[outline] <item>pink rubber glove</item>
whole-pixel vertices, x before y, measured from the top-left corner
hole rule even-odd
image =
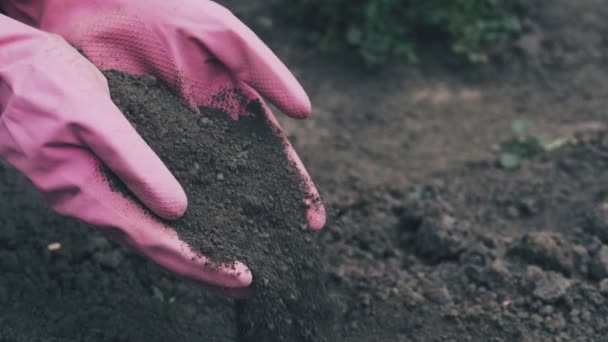
[[[207,284],[236,288],[249,286],[253,278],[244,264],[219,269],[207,267],[205,259],[180,240],[172,229],[145,215],[136,205],[110,190],[106,180],[99,173],[101,161],[118,175],[139,199],[158,215],[168,219],[178,218],[186,209],[186,196],[176,180],[138,135],[111,101],[105,79],[94,67],[63,41],[3,18],[0,27],[0,105],[2,109],[0,132],[0,154],[30,178],[44,193],[56,210],[102,227],[158,263],[177,273]],[[33,26],[62,35],[68,42],[81,48],[97,67],[135,74],[151,74],[163,79],[192,104],[219,107],[235,118],[246,113],[244,106],[261,93],[292,117],[303,118],[310,113],[310,103],[305,93],[290,72],[255,35],[225,9],[213,2],[197,0],[179,1],[79,1],[59,0],[4,2],[0,0],[6,13]],[[309,204],[308,218],[310,230],[319,230],[325,223],[325,213],[317,192],[295,151],[285,138],[286,153],[297,165],[311,193],[305,201]],[[239,88],[243,97],[226,97],[227,90]],[[279,128],[277,120],[266,106],[268,118]],[[154,174],[145,174],[149,169],[160,170]]]

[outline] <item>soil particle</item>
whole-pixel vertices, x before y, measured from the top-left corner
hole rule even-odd
[[[561,272],[567,275],[571,274],[574,269],[574,255],[572,247],[568,241],[564,237],[557,233],[543,232],[536,232],[526,234],[513,245],[510,251],[513,256],[519,257],[527,263],[537,265],[546,269]]]
[[[469,233],[465,222],[458,222],[454,217],[447,215],[443,215],[438,218],[430,218],[424,221],[417,232],[416,239],[416,249],[419,255],[436,262],[440,261],[456,259],[459,255],[466,247],[468,242],[467,238]]]
[[[464,266],[463,270],[465,275],[467,276],[469,280],[479,285],[485,286],[489,288],[493,288],[501,286],[505,282],[509,280],[510,272],[504,262],[505,261],[498,259],[488,265],[489,266],[484,267],[468,264]]]
[[[571,281],[559,273],[551,271],[545,271],[538,267],[534,266],[529,266],[527,272],[528,279],[531,280],[534,288],[533,292],[533,296],[547,303],[553,303],[565,297],[568,289],[571,285]]]
[[[329,322],[323,281],[321,276],[319,251],[313,238],[301,230],[301,226],[306,223],[302,182],[295,168],[287,159],[280,136],[267,120],[259,105],[253,102],[247,107],[251,112],[235,121],[220,111],[201,107],[201,114],[196,113],[152,77],[135,77],[108,71],[107,77],[113,99],[140,134],[174,174],[188,195],[189,207],[183,218],[169,224],[175,228],[181,239],[188,243],[198,252],[216,262],[244,261],[254,274],[251,297],[237,303],[238,341],[322,341],[328,338],[324,328]],[[116,268],[120,263],[114,255],[102,255],[100,261],[105,267]]]
[[[589,268],[589,273],[592,278],[598,280],[608,277],[608,246],[602,246],[595,254],[591,260]]]
[[[599,289],[601,293],[605,296],[608,296],[608,278],[604,278],[606,279],[602,279],[599,284]]]
[[[17,257],[14,253],[7,251],[0,251],[0,268],[7,271],[8,272],[18,272],[19,270],[19,263]]]
[[[583,245],[577,244],[573,246],[575,268],[577,272],[583,275],[587,275],[589,272],[589,267],[590,257],[588,249]]]
[[[604,242],[608,243],[608,201],[600,203],[590,210],[586,217],[586,223],[585,227],[588,232],[596,236]]]
[[[117,250],[113,250],[106,253],[98,253],[94,254],[93,259],[103,266],[109,269],[116,269],[119,267],[123,257],[122,256],[121,252]]]

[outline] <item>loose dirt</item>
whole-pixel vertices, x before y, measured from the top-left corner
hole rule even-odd
[[[608,137],[605,113],[608,83],[605,61],[608,53],[606,16],[608,9],[601,0],[543,0],[526,2],[527,18],[516,48],[501,63],[469,68],[439,54],[425,55],[417,66],[390,66],[383,72],[365,73],[346,58],[326,58],[306,44],[306,35],[286,30],[268,13],[267,4],[274,1],[245,2],[234,0],[228,6],[255,28],[304,83],[315,106],[315,115],[305,122],[282,122],[321,191],[329,214],[327,228],[318,236],[322,268],[335,319],[332,325],[336,341],[602,341],[608,331],[608,188]],[[52,214],[24,178],[4,165],[0,167],[0,308],[0,341],[205,341],[232,342],[236,340],[234,302],[177,278],[107,240],[85,225]],[[508,172],[499,168],[490,146],[507,139],[514,119],[534,120],[538,133],[549,136],[576,135],[578,143],[525,160],[519,170]],[[49,252],[48,245],[60,241],[61,249]]]
[[[268,122],[258,101],[247,103],[248,114],[241,116],[236,122],[223,112],[201,107],[201,113],[196,113],[168,89],[151,77],[132,77],[125,74],[106,72],[113,100],[179,181],[189,198],[189,207],[183,218],[169,224],[174,227],[182,240],[188,243],[200,254],[209,257],[214,263],[244,261],[255,275],[250,298],[237,302],[237,325],[238,341],[324,341],[327,335],[323,328],[328,323],[325,285],[322,277],[319,250],[313,238],[307,234],[306,209],[304,205],[305,189],[294,165],[289,162],[279,132]],[[233,90],[230,96],[216,97],[216,101],[232,100],[240,95]],[[214,103],[221,108],[223,103]]]

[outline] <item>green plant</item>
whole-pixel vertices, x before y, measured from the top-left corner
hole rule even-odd
[[[175,297],[171,296],[172,297],[166,297],[164,293],[163,293],[161,289],[153,285],[151,287],[153,297],[161,302],[165,303],[172,304],[175,302]]]
[[[416,185],[409,189],[408,194],[409,199],[414,200],[419,200],[428,198],[431,196],[431,192],[429,188],[427,186],[421,185]]]
[[[466,55],[472,62],[482,62],[487,60],[486,48],[498,42],[505,33],[519,31],[519,20],[503,0],[337,0],[330,1],[318,0],[296,0],[289,13],[301,22],[315,27],[322,32],[321,46],[326,47],[334,43],[343,41],[356,48],[358,52],[369,65],[384,64],[390,56],[395,55],[404,57],[411,62],[416,62],[415,43],[416,32],[439,32],[451,46],[454,52]]]
[[[435,0],[420,1],[421,7],[419,17],[423,18],[424,24],[447,32],[450,36],[452,49],[457,53],[464,54],[473,62],[485,62],[488,58],[485,49],[499,41],[504,34],[511,32],[516,32],[520,30],[519,18],[511,11],[503,0],[457,0],[453,1]]]
[[[550,152],[564,146],[575,142],[574,138],[568,137],[561,137],[553,139],[549,139],[532,133],[534,127],[531,122],[521,120],[517,120],[512,123],[512,137],[498,145],[494,147],[499,153],[499,162],[502,168],[508,170],[512,170],[516,169],[520,166],[522,159],[530,157],[541,152]]]

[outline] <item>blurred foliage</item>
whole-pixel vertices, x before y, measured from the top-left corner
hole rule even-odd
[[[532,133],[534,126],[531,122],[522,120],[517,120],[512,123],[511,132],[512,130],[512,137],[493,148],[499,152],[499,162],[502,168],[508,170],[513,170],[519,168],[523,159],[527,158],[542,152],[550,152],[570,144],[577,143],[574,138],[565,136],[552,139],[537,135]]]
[[[465,55],[471,62],[484,62],[488,58],[486,49],[496,43],[507,33],[520,31],[520,26],[518,18],[504,0],[325,0],[295,0],[289,11],[290,17],[304,24],[311,25],[322,33],[321,45],[326,47],[337,42],[345,42],[355,47],[368,64],[373,65],[384,64],[391,55],[401,56],[412,62],[416,62],[415,39],[417,32],[433,32],[442,34],[454,52]]]

